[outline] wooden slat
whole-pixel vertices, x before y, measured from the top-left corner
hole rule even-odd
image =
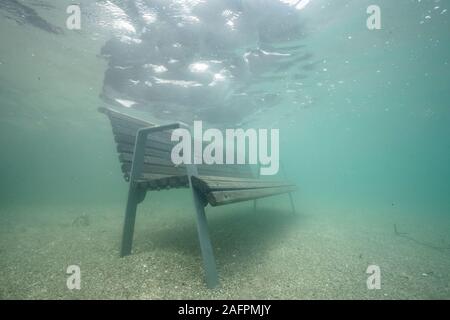
[[[146,128],[150,126],[137,126],[131,125],[130,127],[130,124],[123,121],[121,122],[116,122],[115,120],[111,120],[111,123],[113,131],[114,132],[120,133],[133,136],[134,138],[137,134],[137,131],[142,128]],[[175,144],[176,142],[171,141],[171,132],[169,131],[161,131],[157,132],[152,132],[149,136],[152,140],[157,141],[162,143]]]
[[[219,177],[216,179],[204,179],[203,180],[201,176],[197,177],[193,177],[193,183],[195,187],[199,189],[204,193],[208,193],[214,191],[227,190],[231,190],[254,189],[265,188],[284,187],[295,186],[294,184],[284,181],[263,181],[255,179],[255,180],[242,181],[224,180]]]
[[[110,119],[114,134],[122,134],[132,136],[134,142],[138,129],[156,126],[153,123],[130,116],[110,109],[104,108],[102,109],[106,109],[106,113]],[[173,145],[176,143],[171,141],[171,131],[162,131],[153,133],[149,136],[150,140],[156,141],[161,143]]]
[[[182,175],[180,176],[167,176],[156,179],[144,180],[138,181],[138,183],[141,187],[146,189],[149,190],[158,190],[170,188],[180,188],[189,187],[188,179],[188,175]]]
[[[168,152],[171,152],[173,146],[168,144],[162,143],[149,139],[146,142],[146,147],[160,150]],[[130,144],[134,146],[135,142],[135,136],[128,135],[122,134],[114,134],[114,138],[116,142],[117,143]]]
[[[169,139],[164,139],[161,137],[155,134],[149,134],[146,140],[159,144],[168,145],[171,150],[176,143],[177,142],[173,142]],[[123,128],[125,127],[115,126],[117,127],[113,127],[113,134],[116,135],[123,135],[127,136],[132,137],[132,141],[135,141],[137,133],[131,129]]]
[[[252,178],[246,178],[238,176],[236,177],[226,177],[222,176],[206,175],[200,175],[198,178],[202,180],[209,181],[222,181],[241,182],[245,182],[254,183],[258,182],[263,183],[272,182],[271,180],[267,180]]]
[[[198,171],[200,175],[211,175],[229,177],[252,177],[252,173],[236,166],[237,165],[197,165]],[[161,158],[157,156],[149,156],[145,155],[144,158],[144,163],[151,165],[165,166],[168,167],[175,166],[170,159],[165,158]],[[121,152],[119,155],[119,160],[123,163],[131,163],[133,154],[129,153]],[[185,170],[186,166],[182,164],[176,167]],[[131,168],[131,165],[127,167],[127,168]]]
[[[145,155],[144,158],[144,163],[149,164],[171,167],[175,167],[171,160],[152,156],[149,156]],[[133,153],[120,153],[119,156],[119,160],[122,162],[132,162],[133,157]],[[179,168],[184,168],[185,166],[180,164]]]
[[[155,125],[144,121],[140,121],[139,123],[136,123],[134,119],[127,119],[115,117],[114,115],[110,115],[109,118],[113,126],[115,125],[119,125],[133,129],[137,131],[138,129],[146,127],[151,127]]]
[[[296,190],[296,186],[291,186],[287,187],[266,188],[254,189],[243,190],[229,191],[216,191],[208,193],[207,196],[208,202],[213,206],[217,206],[244,201],[267,197],[271,196],[285,193],[292,192]]]
[[[222,165],[205,165],[202,167],[209,171],[218,172],[222,170],[228,172],[234,172],[238,175],[241,174],[247,177],[252,177],[253,175],[252,171],[250,166],[246,165],[237,165],[239,164],[229,165],[224,164]],[[129,129],[123,128],[119,126],[113,129],[115,139],[118,144],[126,144],[130,145],[129,149],[134,151],[135,136],[133,131]],[[173,142],[169,140],[166,141],[161,138],[163,137],[157,137],[153,134],[149,135],[146,144],[147,147],[168,152],[169,157],[170,156],[170,152],[177,142]],[[202,165],[198,168],[201,172]]]
[[[177,175],[181,173],[185,174],[186,172],[182,166],[180,170],[176,170],[180,168],[178,167],[177,169],[171,170],[171,167],[163,166],[150,165],[145,165],[141,174],[141,178],[150,180],[154,179],[154,175]],[[131,162],[122,162],[121,169],[124,175],[125,181],[129,181],[130,174],[131,170]],[[236,176],[236,174],[232,172],[217,172],[203,170],[204,173],[209,175],[216,174],[220,174],[220,177],[229,177],[231,178]]]
[[[245,171],[244,169],[240,168],[236,165],[197,165],[199,175],[221,176],[228,177],[239,177],[243,176],[248,177],[252,177],[252,176],[251,172]]]
[[[252,177],[253,175],[250,167],[245,165],[212,165],[210,166],[206,165],[203,167],[208,173],[209,171],[216,172],[224,171],[227,172],[235,172],[237,176],[240,174],[248,177]],[[152,142],[149,146],[152,146],[161,150],[171,151],[171,148],[177,143],[170,140],[170,134],[166,134],[165,136],[158,136],[156,132],[155,134],[149,135],[148,139]],[[118,137],[117,139],[122,141],[126,140],[129,144],[133,141],[138,128],[138,126],[135,127],[135,129],[126,128],[120,125],[116,125],[113,131]],[[202,171],[202,166],[199,166],[199,170]],[[163,144],[167,144],[167,146],[163,146]]]
[[[237,169],[229,165],[197,165],[198,170],[200,174],[204,174],[221,176],[230,177],[238,177],[247,175],[246,172],[235,171]],[[179,168],[185,170],[186,166],[182,164],[177,166],[174,165],[170,159],[163,158],[152,156],[144,155],[144,164]],[[123,163],[130,163],[131,165],[133,155],[132,153],[119,153],[119,160]]]
[[[171,155],[170,152],[152,148],[146,147],[145,150],[145,155],[150,156],[152,156],[164,159],[169,160],[171,159]],[[129,153],[133,154],[134,152],[134,144],[117,143],[117,152],[120,153]]]
[[[255,197],[253,193],[250,199],[262,197],[267,193],[268,195],[288,192],[284,188],[295,188],[295,186],[286,182],[269,182],[261,183],[257,180],[241,182],[236,183],[235,181],[224,181],[222,177],[216,177],[208,176],[208,179],[217,178],[216,181],[221,181],[219,186],[211,185],[205,188],[205,187],[198,184],[199,181],[205,181],[203,176],[196,177],[193,177],[194,186],[200,190],[205,196],[211,192],[215,192],[216,196],[218,191],[235,191],[240,194],[247,194],[246,191],[251,190],[268,189],[268,192],[258,192]],[[149,190],[157,190],[169,188],[189,187],[188,175],[172,176],[153,174],[145,174],[146,176],[137,181],[140,186]],[[249,199],[240,199],[236,201],[243,201]],[[220,202],[218,199],[214,203]]]
[[[155,180],[164,179],[169,177],[173,177],[172,175],[158,174],[151,174],[145,173],[141,179],[137,179],[136,182],[140,185],[144,186],[147,182]]]
[[[146,126],[152,126],[157,125],[147,121],[143,120],[123,113],[119,111],[103,107],[104,108],[99,108],[99,111],[111,117],[123,120],[137,125]]]
[[[154,124],[125,114],[108,108],[102,108],[100,111],[107,114],[110,119],[115,140],[117,144],[117,149],[120,154],[119,159],[126,165],[121,167],[127,180],[131,166],[132,157],[137,131],[139,128],[153,126]],[[158,165],[145,167],[144,173],[152,174],[152,173],[158,174],[162,173],[167,174],[170,172],[180,173],[180,169],[185,173],[185,167],[182,165],[175,170],[167,170],[167,168],[158,169],[157,166],[171,167],[171,163],[170,154],[173,147],[176,143],[171,141],[171,132],[156,132],[147,137],[145,152],[146,157],[145,162],[150,165]],[[253,173],[250,166],[246,165],[197,165],[198,171],[200,175],[209,175],[231,177],[240,177],[253,178]],[[153,172],[147,170],[156,170]]]
[[[241,179],[237,182],[223,177],[216,177],[210,176],[204,177],[200,176],[193,178],[194,187],[198,187],[197,181],[214,180],[219,181],[223,190],[210,192],[201,187],[199,189],[206,197],[209,203],[213,206],[217,206],[262,198],[292,192],[298,189],[293,185],[289,185],[285,182],[272,182],[269,188],[269,182],[258,182],[258,180]],[[140,187],[149,190],[158,190],[174,188],[185,188],[189,186],[187,175],[169,176],[144,174],[144,180],[137,180]],[[212,190],[216,187],[210,183]],[[239,188],[238,190],[232,188]],[[276,186],[277,183],[280,185]]]
[[[144,164],[142,173],[156,174],[173,175],[182,175],[186,174],[186,170],[183,168],[171,167],[154,165]],[[130,162],[126,162],[122,164],[121,168],[124,173],[132,171],[131,170],[131,164]]]

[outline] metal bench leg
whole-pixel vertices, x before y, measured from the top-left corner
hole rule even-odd
[[[123,228],[122,242],[121,249],[121,257],[128,255],[131,253],[133,238],[137,205],[143,201],[146,192],[144,190],[140,190],[130,185],[127,203]]]
[[[207,287],[211,289],[216,287],[219,283],[215,260],[209,234],[209,232],[205,212],[203,203],[198,192],[195,188],[191,187],[193,195],[196,212],[197,220],[197,227],[199,239],[203,261],[205,273],[206,277]]]
[[[289,197],[292,211],[292,212],[295,216],[296,212],[295,207],[292,194],[291,192],[288,193]]]

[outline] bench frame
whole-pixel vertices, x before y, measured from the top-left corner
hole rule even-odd
[[[130,175],[128,197],[126,207],[123,229],[121,249],[120,253],[121,257],[131,254],[136,215],[138,204],[144,200],[148,189],[139,185],[139,179],[143,170],[145,155],[145,147],[148,136],[153,133],[181,128],[189,130],[188,126],[180,122],[176,122],[167,125],[155,126],[140,128],[137,132],[135,143]],[[215,288],[219,283],[218,274],[209,233],[205,211],[205,207],[208,203],[204,198],[200,191],[193,184],[192,177],[198,176],[198,170],[196,164],[186,164],[186,168],[190,190],[191,190],[196,212],[196,222],[207,286],[209,288]],[[292,211],[295,215],[295,207],[292,195],[289,191],[289,195]],[[257,200],[254,199],[253,209],[256,210]]]
[[[129,190],[124,222],[123,231],[121,253],[122,257],[131,253],[134,230],[136,214],[138,204],[144,200],[147,190],[140,188],[136,181],[140,176],[144,162],[144,152],[146,140],[148,135],[154,132],[177,129],[182,127],[189,130],[188,126],[178,122],[166,125],[139,129],[137,133],[129,185]],[[208,229],[204,205],[198,190],[193,187],[191,177],[199,175],[195,164],[187,165],[187,172],[189,183],[189,187],[192,192],[196,214],[197,228],[208,289],[216,287],[219,283],[216,265]]]

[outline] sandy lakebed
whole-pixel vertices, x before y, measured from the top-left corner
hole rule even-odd
[[[186,191],[179,190],[174,192],[150,194],[153,201],[146,200],[139,210],[132,256],[118,258],[123,214],[123,204],[71,206],[45,206],[27,205],[2,208],[0,214],[0,299],[7,299],[437,299],[450,299],[450,256],[449,243],[450,217],[444,214],[414,215],[391,211],[387,208],[376,210],[329,208],[302,210],[296,217],[291,214],[283,196],[260,201],[257,212],[253,212],[252,203],[245,203],[217,208],[206,208],[221,282],[220,289],[208,290],[205,286],[193,212]],[[366,269],[369,265],[379,265],[381,272],[381,290],[368,290]],[[78,265],[81,270],[81,290],[69,290],[66,285],[68,265]],[[394,224],[412,238],[397,236],[393,228]],[[74,223],[81,214],[88,217],[87,223]],[[169,201],[175,196],[177,201]]]

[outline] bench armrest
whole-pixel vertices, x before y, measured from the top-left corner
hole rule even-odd
[[[142,128],[138,130],[135,142],[134,151],[131,170],[130,179],[130,183],[132,183],[139,177],[143,167],[144,161],[146,140],[147,140],[148,135],[157,132],[182,128],[189,130],[189,126],[181,122],[174,122],[176,123],[165,124],[167,125],[155,126]],[[188,175],[197,175],[197,170],[195,165],[187,165]]]

